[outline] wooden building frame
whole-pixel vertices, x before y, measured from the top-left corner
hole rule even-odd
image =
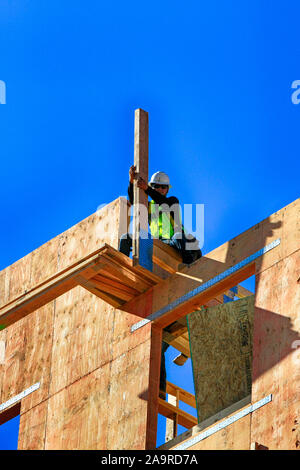
[[[204,305],[215,305],[223,294],[252,275],[256,277],[251,405],[272,394],[272,400],[258,409],[253,408],[244,416],[226,427],[226,435],[219,431],[192,445],[190,449],[248,449],[261,446],[271,449],[295,449],[300,447],[300,380],[299,369],[300,320],[299,280],[300,276],[299,237],[300,204],[299,199],[207,254],[189,266],[184,266],[174,251],[157,240],[153,240],[152,255],[153,271],[138,263],[138,250],[133,260],[118,252],[121,220],[128,216],[127,203],[122,197],[15,263],[0,273],[0,340],[6,343],[5,363],[0,365],[0,403],[5,402],[38,381],[42,383],[39,389],[22,399],[19,449],[152,449],[156,448],[157,414],[162,404],[159,400],[160,355],[164,328]],[[168,443],[168,448],[177,448],[178,438]],[[193,437],[204,430],[195,426]]]

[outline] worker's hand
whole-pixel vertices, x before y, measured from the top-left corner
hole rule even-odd
[[[132,182],[137,178],[136,167],[137,166],[132,165],[129,170],[129,177],[130,183],[134,183]]]
[[[148,189],[148,185],[142,177],[138,177],[137,182],[137,186],[141,189],[146,190]]]

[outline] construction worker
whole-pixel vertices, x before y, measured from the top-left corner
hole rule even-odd
[[[190,264],[202,256],[198,241],[192,235],[186,235],[184,228],[181,223],[179,205],[179,201],[175,196],[167,197],[170,186],[169,176],[166,173],[159,171],[153,174],[150,180],[149,184],[136,174],[136,167],[132,165],[129,171],[129,178],[128,195],[130,203],[134,204],[133,191],[133,183],[136,179],[138,187],[144,190],[146,194],[152,198],[149,204],[148,216],[151,235],[179,251],[182,256],[183,263]],[[166,376],[165,353],[169,346],[166,342],[162,341],[161,357],[160,390],[159,395],[162,399],[166,399]],[[130,234],[126,233],[120,237],[119,251],[129,256],[132,248],[132,239]],[[192,242],[193,249],[189,246]]]
[[[129,178],[128,195],[130,203],[133,204],[133,182],[137,179],[137,186],[145,191],[146,194],[152,198],[149,204],[149,224],[152,237],[157,238],[179,251],[182,256],[183,263],[190,264],[202,256],[198,241],[192,235],[186,234],[180,218],[179,200],[175,196],[167,197],[170,186],[169,176],[166,173],[159,171],[153,174],[150,180],[149,184],[136,174],[136,167],[132,165],[129,171]],[[123,253],[129,256],[132,248],[132,240],[131,235],[127,233],[121,236],[120,241],[119,250]]]

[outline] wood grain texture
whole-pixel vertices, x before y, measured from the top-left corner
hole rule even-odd
[[[297,281],[300,271],[300,252],[299,250],[260,274],[256,280],[256,295],[254,325],[253,358],[253,376],[252,399],[256,401],[271,392],[273,397],[269,407],[264,407],[253,414],[251,426],[251,441],[259,443],[271,449],[299,449],[300,445],[299,432],[300,386],[300,289]]]
[[[134,139],[134,164],[139,177],[142,177],[148,184],[148,113],[141,109],[135,109],[135,116]],[[136,180],[134,183],[134,205],[133,228],[133,239],[132,252],[134,265],[139,265],[140,249],[140,231],[148,232],[148,196],[143,189],[138,188]]]
[[[257,274],[269,268],[281,260],[283,256],[287,256],[294,251],[296,246],[295,236],[288,233],[299,233],[299,223],[295,214],[299,214],[300,198],[289,205],[207,254],[193,264],[182,269],[181,272],[201,279],[205,282],[224,272],[231,267],[263,248],[269,243],[279,238],[281,239],[281,243],[248,266],[211,288],[174,308],[155,321],[162,328],[184,315],[193,311],[200,306],[205,304],[229,288],[234,286],[256,273]],[[167,306],[172,302],[184,296],[199,286],[198,282],[174,274],[153,288],[153,313]],[[130,301],[121,308],[127,311],[135,311],[136,303],[143,304],[143,293],[140,299],[135,299],[134,302]]]
[[[5,363],[0,365],[0,400],[4,402],[39,381],[40,388],[22,400],[18,449],[93,449],[118,448],[145,448],[146,442],[147,414],[148,403],[146,399],[149,384],[150,326],[132,335],[129,327],[136,322],[138,317],[118,310],[81,287],[77,286],[29,314],[0,333],[0,339],[6,343]],[[42,283],[94,251],[107,242],[117,249],[119,236],[120,204],[117,200],[36,250],[0,273],[0,290],[2,303],[6,303],[27,292],[37,283]],[[153,274],[150,279],[144,274],[138,287],[144,289],[153,284]],[[129,289],[131,293],[136,291],[129,281]],[[133,263],[125,257],[128,265],[125,271]],[[124,406],[119,405],[125,393]],[[132,271],[132,276],[136,279],[136,274]],[[121,434],[119,426],[124,430]]]
[[[250,450],[250,415],[249,415],[235,422],[229,426],[223,429],[192,446],[188,449],[189,451],[202,450]]]
[[[198,416],[200,422],[244,398],[251,392],[252,342],[253,317],[254,313],[254,295],[236,301],[194,312],[188,316],[189,334]]]

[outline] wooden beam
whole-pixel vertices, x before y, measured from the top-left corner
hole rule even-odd
[[[179,337],[169,343],[169,341],[166,341],[166,342],[179,351],[189,358],[191,356],[190,351],[190,347],[189,340],[184,338],[185,337]]]
[[[223,419],[228,417],[232,414],[241,409],[247,406],[251,403],[251,396],[249,395],[240,401],[228,407],[207,419],[198,424],[194,427],[183,433],[176,438],[171,442],[162,445],[157,449],[164,450],[170,449],[182,442],[195,436],[199,433],[211,426],[215,423],[219,421],[221,422]]]
[[[173,274],[177,272],[181,263],[182,265],[182,258],[178,251],[158,239],[153,239],[153,262],[158,265],[169,273]]]
[[[141,241],[141,233],[148,233],[148,196],[143,189],[138,188],[136,180],[134,183],[134,198],[133,221],[133,243],[132,247],[133,261],[134,266],[140,264],[141,260],[141,250],[144,246],[144,240]],[[140,108],[135,111],[134,149],[134,164],[139,177],[141,177],[148,183],[148,113]],[[152,258],[148,260],[151,265],[152,262]]]
[[[177,392],[179,392],[179,400],[182,401],[192,407],[196,409],[196,403],[195,396],[187,391],[176,385],[168,381],[166,383],[166,393],[172,395],[176,397],[177,396]]]
[[[289,213],[299,206],[299,200],[282,209],[273,215],[207,254],[190,265],[182,269],[182,273],[201,279],[203,283],[191,278],[185,278],[175,273],[152,288],[152,313],[146,317],[158,327],[162,328],[211,301],[227,290],[239,284],[251,276],[269,268],[280,260],[283,253],[290,253],[296,246],[293,238],[291,246],[286,247],[285,240],[295,224],[295,219],[290,220]],[[145,293],[122,306],[123,310],[137,315],[141,310],[145,300]],[[132,331],[137,329],[134,324]],[[283,245],[280,243],[283,236]]]
[[[139,297],[140,293],[149,290],[152,286],[161,281],[161,278],[139,266],[133,267],[131,259],[108,245],[104,244],[101,248],[68,267],[60,271],[46,280],[34,286],[24,294],[12,300],[8,303],[0,308],[0,330],[5,328],[34,311],[42,307],[73,288],[80,285],[107,302],[116,308],[129,301],[135,297]]]
[[[183,426],[188,429],[189,429],[198,424],[197,418],[187,413],[175,406],[167,402],[160,398],[158,398],[158,413],[166,417],[167,418],[173,419],[176,414],[178,419],[178,424]]]
[[[82,276],[77,276],[78,285],[79,285],[98,297],[105,301],[111,305],[116,308],[120,308],[124,300],[121,299],[112,295],[111,294],[96,287],[94,283],[89,280],[86,279]]]
[[[42,283],[35,286],[26,293],[8,303],[0,309],[0,321],[1,329],[5,328],[10,325],[53,300],[73,288],[78,285],[77,276],[83,273],[87,276],[95,275],[102,268],[100,253],[106,249],[106,244],[89,256],[58,273]]]

